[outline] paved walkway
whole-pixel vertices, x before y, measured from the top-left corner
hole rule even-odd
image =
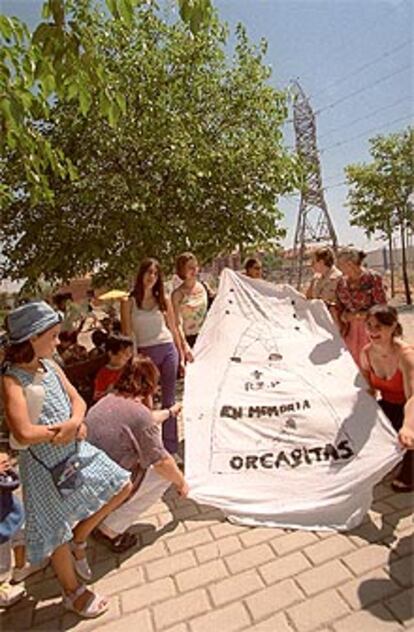
[[[96,630],[108,632],[235,632],[242,629],[251,632],[310,632],[314,630],[337,632],[370,632],[414,630],[413,595],[413,557],[414,527],[412,513],[414,494],[394,494],[386,481],[375,488],[375,501],[364,523],[358,528],[346,534],[238,527],[227,523],[217,510],[179,499],[171,489],[163,502],[153,506],[136,529],[139,534],[139,546],[129,554],[114,556],[92,541],[89,551],[94,573],[94,587],[111,598],[109,613],[95,621],[81,621],[69,613],[64,613],[60,605],[59,588],[50,568],[27,582],[28,597],[6,614],[0,615],[1,631],[36,630]],[[414,313],[404,313],[402,319],[409,338],[414,342]]]

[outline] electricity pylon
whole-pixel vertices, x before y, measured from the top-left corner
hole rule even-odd
[[[291,283],[296,276],[296,285],[299,290],[301,286],[306,249],[311,245],[329,245],[336,249],[337,245],[337,236],[327,208],[322,185],[321,171],[317,145],[315,116],[308,99],[297,81],[293,82],[294,90],[293,120],[296,140],[296,150],[302,162],[305,172],[300,202],[298,218],[295,233],[293,251],[293,259],[291,269]]]

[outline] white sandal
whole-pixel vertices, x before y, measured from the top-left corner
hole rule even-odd
[[[108,610],[109,604],[107,600],[96,593],[91,592],[91,596],[82,609],[75,607],[74,602],[89,589],[84,585],[80,585],[73,593],[63,593],[63,605],[67,611],[71,611],[83,618],[88,619],[98,618]]]
[[[85,550],[87,547],[87,542],[82,542],[78,543],[73,540],[71,542],[71,548],[73,555],[74,565],[76,572],[83,580],[88,581],[92,578],[92,572],[87,559],[86,556],[80,559],[77,559],[74,553],[76,549]]]

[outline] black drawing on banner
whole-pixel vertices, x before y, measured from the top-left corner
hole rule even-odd
[[[249,381],[245,382],[244,387],[245,391],[257,391],[265,389],[268,391],[276,388],[276,386],[280,384],[280,381],[274,379],[266,381],[260,379],[265,374],[257,369],[250,374],[254,379],[256,381]]]
[[[278,346],[274,327],[281,328],[277,317],[263,318],[263,306],[258,314],[255,306],[250,306],[244,295],[242,305],[240,298],[235,294],[236,302],[235,309],[239,308],[248,321],[237,342],[229,359],[216,394],[214,405],[210,439],[210,470],[223,474],[223,465],[214,466],[216,454],[218,463],[224,464],[222,457],[234,451],[234,427],[240,430],[241,443],[247,448],[241,452],[268,450],[274,452],[278,435],[285,443],[290,431],[295,430],[300,433],[301,425],[306,424],[306,408],[310,407],[312,402],[321,410],[326,411],[327,422],[330,418],[334,431],[339,432],[342,420],[323,392],[318,389],[315,384],[285,362]],[[275,393],[274,400],[267,399],[267,404],[262,406],[241,406],[237,402],[228,401],[232,393],[237,393],[242,379],[244,391],[254,397],[257,390],[265,394],[268,399],[270,392],[280,385],[288,387],[282,396]],[[293,392],[300,396],[308,404],[295,412],[296,406],[288,402]],[[243,380],[243,366],[245,365],[254,368],[247,373],[254,379]],[[255,430],[261,428],[258,445]],[[286,398],[288,392],[292,393],[290,397]],[[349,443],[349,437],[345,436]]]
[[[265,383],[263,382],[246,382],[244,385],[245,391],[257,391],[261,390],[265,387]]]
[[[292,430],[296,430],[297,426],[296,421],[292,418],[290,418],[286,420],[285,424],[286,428],[288,428]]]

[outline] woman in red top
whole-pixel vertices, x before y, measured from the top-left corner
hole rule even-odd
[[[339,278],[336,291],[337,301],[337,308],[339,316],[340,330],[345,342],[355,361],[359,365],[362,348],[369,342],[365,327],[365,320],[367,312],[373,305],[387,303],[386,295],[381,275],[362,266],[365,253],[354,248],[347,247],[342,249],[337,256],[337,264],[343,275]]]
[[[399,434],[400,443],[409,450],[404,456],[401,470],[397,478],[393,481],[392,486],[395,491],[412,491],[414,487],[414,423],[414,347],[405,343],[399,338],[402,334],[402,328],[398,320],[397,311],[392,306],[378,305],[371,308],[367,313],[366,326],[367,334],[370,341],[362,350],[360,359],[362,372],[370,385],[373,393],[379,391],[381,398],[378,403],[390,420],[394,428]]]

